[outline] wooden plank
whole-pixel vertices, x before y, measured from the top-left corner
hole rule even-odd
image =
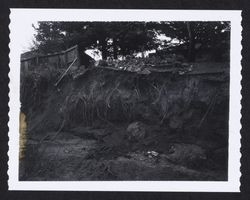
[[[55,86],[57,86],[67,73],[69,70],[73,65],[77,59],[77,56],[72,63],[70,65],[65,71],[55,84]]]

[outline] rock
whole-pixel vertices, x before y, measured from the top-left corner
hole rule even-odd
[[[182,144],[173,144],[169,150],[170,154],[166,155],[166,158],[171,161],[177,164],[181,164],[181,165],[193,167],[198,166],[202,161],[206,160],[206,156],[205,152],[200,146],[192,144],[184,144],[180,143]]]
[[[146,134],[146,128],[145,124],[144,124],[141,122],[134,122],[130,124],[127,128],[128,137],[130,140],[139,141],[145,138]]]

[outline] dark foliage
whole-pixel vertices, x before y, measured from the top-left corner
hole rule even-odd
[[[83,49],[95,48],[101,51],[103,59],[106,60],[108,56],[117,59],[118,55],[124,56],[139,52],[144,52],[147,50],[172,49],[176,50],[183,49],[186,56],[190,62],[195,60],[197,51],[210,50],[212,54],[215,52],[220,55],[226,54],[229,47],[230,26],[229,22],[39,22],[38,27],[34,27],[37,32],[33,49],[39,50],[44,53],[53,52],[63,50],[77,44]],[[163,41],[159,39],[159,35],[167,36],[170,39]]]

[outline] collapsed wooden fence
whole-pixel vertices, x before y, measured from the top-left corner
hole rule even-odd
[[[26,72],[30,70],[34,70],[37,66],[60,68],[64,69],[68,67],[71,63],[74,63],[72,67],[76,67],[80,66],[80,58],[78,45],[76,45],[64,51],[52,53],[53,54],[39,55],[33,55],[29,57],[25,57],[24,53],[21,56],[21,71],[25,73]],[[72,62],[76,59],[75,63]]]

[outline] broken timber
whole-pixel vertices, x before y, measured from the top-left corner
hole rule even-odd
[[[77,59],[77,56],[70,65],[65,71],[62,75],[54,85],[57,86],[58,86],[58,85],[65,76],[70,69],[73,65]]]

